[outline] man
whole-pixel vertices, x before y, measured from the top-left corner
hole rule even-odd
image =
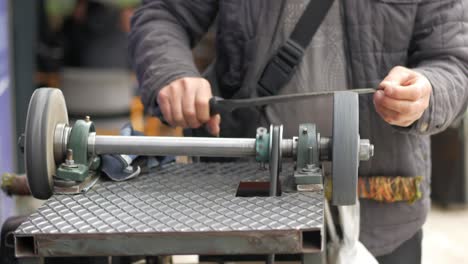
[[[321,90],[349,89],[361,87],[379,87],[380,91],[372,95],[360,96],[360,136],[369,139],[376,145],[375,157],[369,162],[361,163],[359,173],[361,179],[370,182],[376,175],[391,179],[400,176],[415,187],[409,191],[416,193],[422,192],[422,197],[413,201],[381,201],[375,197],[361,200],[361,230],[360,239],[381,263],[420,263],[422,228],[430,205],[430,135],[442,131],[468,106],[468,0],[341,0],[337,0],[313,39],[292,79],[279,93],[288,93]],[[193,128],[204,126],[212,135],[231,136],[254,136],[256,126],[272,123],[285,123],[285,135],[295,135],[299,123],[324,119],[328,102],[320,101],[273,105],[265,108],[240,110],[228,115],[209,117],[208,100],[214,94],[229,98],[241,98],[257,96],[256,84],[265,65],[289,36],[308,1],[304,0],[262,0],[250,1],[232,0],[216,1],[154,0],[145,2],[133,18],[130,39],[130,49],[143,92],[143,101],[148,110],[158,105],[165,119],[172,125]],[[209,81],[201,76],[194,66],[190,50],[214,21],[217,16],[217,57],[209,75]],[[329,126],[320,120],[319,131],[329,131]]]

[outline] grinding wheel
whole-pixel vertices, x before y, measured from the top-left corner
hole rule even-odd
[[[357,184],[359,157],[359,108],[358,93],[346,92],[339,92],[334,95],[333,124],[332,169],[332,205],[352,205],[356,203],[357,193]]]
[[[53,176],[56,170],[57,164],[61,162],[54,159],[54,132],[57,124],[68,124],[68,116],[65,101],[62,93],[59,89],[53,88],[40,88],[35,91],[32,96],[29,104],[26,122],[25,133],[25,164],[29,187],[33,196],[39,199],[47,199],[53,194]]]

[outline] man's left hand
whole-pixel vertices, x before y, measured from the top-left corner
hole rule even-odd
[[[427,78],[421,74],[413,70],[400,66],[393,68],[380,84],[379,89],[374,95],[374,103],[376,110],[387,123],[403,127],[408,127],[421,117],[423,113],[428,107],[432,90],[432,86]]]

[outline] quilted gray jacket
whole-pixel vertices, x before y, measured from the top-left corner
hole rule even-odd
[[[322,26],[313,41],[328,36],[332,43],[322,46],[327,48],[342,45],[344,52],[334,51],[339,57],[325,66],[337,65],[326,70],[331,77],[320,83],[323,89],[367,87],[376,87],[393,66],[400,65],[412,68],[424,74],[431,82],[433,89],[429,107],[418,121],[408,128],[399,128],[388,125],[376,113],[370,96],[360,96],[360,138],[369,138],[377,146],[373,161],[361,163],[359,171],[361,177],[384,176],[425,176],[422,184],[423,198],[413,204],[401,203],[386,204],[367,200],[361,200],[361,240],[374,255],[388,254],[420,229],[425,220],[430,203],[430,135],[441,131],[448,127],[454,118],[466,109],[468,98],[468,0],[343,0],[339,10],[343,31],[324,30]],[[149,0],[134,14],[130,39],[130,51],[140,84],[143,89],[143,100],[146,107],[154,106],[158,90],[179,77],[200,76],[192,60],[191,49],[217,17],[217,56],[210,79],[215,93],[227,98],[238,98],[255,96],[254,84],[266,62],[291,31],[291,25],[301,14],[294,5],[305,0]],[[237,131],[237,136],[254,136],[254,131],[251,127],[270,122],[286,123],[286,136],[296,134],[297,124],[305,121],[303,112],[320,112],[316,110],[304,111],[309,105],[296,104],[279,106],[270,109],[258,120],[251,119],[248,111],[236,113],[234,117],[223,117],[222,128],[224,135],[231,136],[233,131]],[[308,65],[308,58],[320,56],[321,51],[304,59],[296,75],[293,87],[285,88],[282,93],[319,89],[309,73],[318,69]],[[345,80],[332,74],[344,69],[347,73]],[[315,106],[323,105],[319,102]]]

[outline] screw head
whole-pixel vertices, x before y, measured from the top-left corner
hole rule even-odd
[[[302,130],[303,135],[304,134],[307,134],[308,130],[305,126]]]

